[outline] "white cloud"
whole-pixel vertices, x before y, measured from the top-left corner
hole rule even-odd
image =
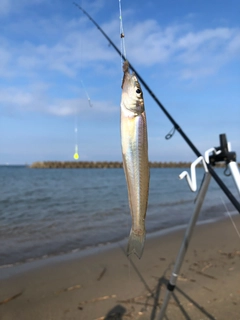
[[[13,114],[19,111],[30,112],[37,112],[54,115],[55,116],[70,116],[76,114],[86,114],[87,118],[90,111],[92,116],[101,114],[102,116],[109,115],[119,112],[119,107],[115,106],[111,101],[93,101],[89,99],[85,98],[80,98],[58,99],[49,97],[47,92],[48,86],[43,84],[39,84],[22,89],[17,88],[19,87],[11,87],[4,90],[0,90],[0,103],[2,112],[9,114],[9,110]]]
[[[9,68],[10,63],[11,59],[11,54],[6,48],[2,47],[1,49],[0,47],[0,65],[1,75],[7,77],[11,75],[12,73],[11,68]]]
[[[157,63],[166,62],[170,57],[174,48],[174,42],[175,27],[171,27],[164,29],[160,28],[157,22],[153,20],[146,20],[146,21],[139,23],[132,27],[128,27],[129,33],[130,34],[126,34],[126,39],[127,51],[132,60],[136,61],[137,63],[149,66],[153,65]]]
[[[119,108],[115,106],[109,101],[91,101],[91,105],[87,99],[82,99],[78,98],[76,99],[66,99],[58,100],[53,104],[48,107],[48,112],[51,114],[59,116],[67,116],[77,114],[86,114],[90,112],[94,115],[99,114],[103,115],[104,114],[112,114],[118,112],[119,114]]]
[[[3,44],[0,50],[0,61],[1,73],[0,77],[6,77],[11,75],[16,77],[23,74],[27,76],[35,74],[38,78],[39,74],[39,70],[47,72],[56,71],[63,75],[70,77],[74,77],[78,73],[80,68],[86,68],[91,64],[101,63],[103,62],[108,63],[112,61],[116,58],[116,54],[113,49],[109,47],[105,39],[103,39],[96,28],[83,29],[81,21],[76,22],[73,28],[72,21],[67,24],[56,18],[55,23],[59,25],[58,36],[56,38],[56,25],[52,26],[52,22],[40,21],[36,22],[37,26],[33,26],[33,35],[36,31],[36,37],[34,34],[34,40],[25,40],[21,41],[21,37],[15,45],[12,45],[12,41],[6,38],[0,39]],[[51,30],[53,30],[54,37],[48,39],[48,35],[51,34]],[[39,37],[37,33],[40,27],[42,32]],[[30,28],[32,24],[27,23],[26,28]],[[46,36],[46,41],[42,40],[44,33]],[[22,26],[24,30],[26,27]],[[111,28],[111,23],[109,27]]]
[[[240,54],[240,29],[226,28],[205,29],[197,32],[189,31],[189,25],[175,25],[163,28],[154,20],[147,20],[133,25],[127,25],[125,36],[127,55],[132,63],[150,67],[158,64],[177,63],[177,67],[185,73],[188,66],[206,69],[213,63],[215,66],[215,73],[221,65],[229,61]],[[95,27],[90,25],[89,21],[77,20],[62,21],[59,19],[54,19],[50,22],[44,21],[33,22],[36,24],[34,32],[40,27],[42,32],[39,39],[37,35],[34,41],[25,41],[9,49],[11,53],[12,69],[11,67],[9,55],[6,50],[2,49],[3,60],[5,67],[5,71],[18,73],[18,69],[34,72],[37,72],[39,68],[45,68],[46,72],[54,70],[69,77],[73,77],[78,73],[80,68],[84,68],[93,63],[107,63],[116,61],[116,54],[113,49],[109,47],[107,42]],[[102,25],[104,30],[115,42],[118,47],[120,43],[120,37],[118,40],[119,28],[119,23],[116,19]],[[58,37],[48,38],[48,35],[53,33],[56,36],[57,25],[58,27]],[[46,41],[43,40],[42,34],[46,34]],[[205,73],[201,72],[202,77]]]
[[[184,65],[199,65],[199,61],[204,68],[205,61],[214,61],[217,56],[218,61],[225,62],[230,60],[234,55],[236,56],[240,54],[240,43],[239,39],[240,35],[240,29],[228,28],[223,28],[207,29],[196,32],[190,32],[186,31],[186,26],[183,25],[168,27],[162,30],[156,21],[148,20],[138,24],[133,27],[127,41],[128,45],[127,45],[130,57],[140,64],[150,66],[159,63],[164,63],[172,61],[177,61],[183,65],[178,67],[184,67]],[[232,55],[229,55],[230,51]]]
[[[0,15],[7,15],[11,13],[12,12],[18,12],[24,9],[25,7],[34,5],[38,5],[44,2],[46,2],[46,0],[23,0],[19,1],[9,0],[1,0],[0,11]]]
[[[11,88],[10,88],[6,91],[8,92],[0,92],[0,100],[2,104],[8,106],[13,105],[17,105],[20,107],[24,107],[29,106],[32,102],[32,96],[31,94],[26,92],[22,92],[18,90],[15,90]]]
[[[176,47],[176,53],[175,58],[181,63],[182,67],[181,77],[184,79],[196,79],[200,77],[208,76],[212,74],[216,74],[221,67],[232,60],[237,59],[240,52],[240,46],[239,41],[240,33],[240,29],[220,28],[208,29],[195,33],[189,33],[181,37],[178,41]],[[178,49],[180,50],[178,54]]]
[[[196,49],[203,45],[207,46],[206,45],[210,46],[210,48],[220,44],[221,43],[225,40],[227,40],[231,38],[234,31],[234,30],[226,28],[217,28],[215,29],[206,29],[202,31],[193,33],[193,32],[188,33],[180,38],[177,43],[177,47],[182,48],[192,48]]]
[[[182,69],[181,72],[181,78],[185,80],[195,79],[201,77],[205,77],[214,74],[216,70],[212,67],[213,68],[209,67],[205,68],[201,67],[199,68],[195,68],[189,69],[191,68]]]
[[[106,7],[106,4],[107,0],[95,0],[90,2],[88,1],[84,3],[83,2],[81,3],[78,1],[73,1],[76,2],[78,4],[83,5],[84,9],[86,9],[88,12],[95,13],[102,9],[102,8]]]
[[[215,29],[207,29],[200,32],[193,33],[193,32],[187,34],[182,36],[177,40],[176,45],[176,50],[180,50],[180,54],[178,56],[182,62],[186,64],[197,63],[203,58],[215,56],[222,56],[227,58],[227,54],[228,48],[231,42],[232,42],[236,35],[240,35],[240,30],[231,29],[225,28],[217,28]]]
[[[19,35],[15,44],[12,39],[2,38],[2,45],[0,51],[0,59],[1,77],[24,78],[26,83],[36,83],[43,82],[49,76],[53,74],[66,77],[65,79],[76,77],[83,69],[88,70],[88,68],[95,70],[96,78],[109,71],[109,65],[117,61],[116,54],[96,28],[87,20],[82,19],[61,20],[61,18],[54,18],[50,21],[44,20],[32,21],[32,31],[35,36],[25,40],[25,33]],[[148,67],[164,66],[172,70],[174,64],[174,74],[185,80],[200,78],[215,74],[221,66],[233,59],[238,59],[240,52],[240,28],[210,28],[194,32],[189,25],[174,25],[162,28],[156,20],[146,20],[133,25],[127,24],[125,28],[125,35],[127,55],[134,66],[136,64]],[[31,105],[36,105],[36,100],[42,95],[47,99],[47,93],[42,94],[42,91],[29,94],[29,88],[24,88],[24,94],[20,91],[12,93],[12,88],[5,89],[3,84],[0,99],[0,103],[17,104],[31,109]],[[116,19],[102,25],[104,30],[115,42],[118,47],[120,43],[119,30],[119,23]],[[58,115],[71,113],[72,108],[65,102],[53,103],[50,99],[52,113]],[[23,31],[31,26],[28,20],[25,27],[23,22]],[[96,7],[103,4],[96,1],[92,4]],[[22,5],[30,5],[30,1],[24,0]],[[46,0],[35,0],[34,5]],[[44,102],[45,106],[50,102]],[[5,0],[5,4],[10,3]],[[57,108],[60,103],[60,109]]]
[[[196,79],[214,74],[225,64],[239,58],[240,52],[240,28],[218,28],[206,29],[199,31],[189,31],[190,25],[173,25],[162,29],[155,20],[148,20],[135,25],[131,29],[129,25],[130,34],[126,38],[127,48],[129,59],[133,64],[138,64],[149,67],[163,64],[171,69],[172,64],[176,67],[175,72],[183,79],[188,79],[192,78]]]
[[[240,32],[236,32],[234,36],[230,41],[228,45],[227,51],[231,56],[234,55],[239,55],[240,51]]]
[[[35,84],[31,86],[27,86],[23,88],[19,87],[8,87],[0,90],[0,103],[2,112],[7,111],[7,113],[11,112],[26,111],[24,112],[31,111],[35,111],[44,110],[46,103],[46,96],[47,84]]]

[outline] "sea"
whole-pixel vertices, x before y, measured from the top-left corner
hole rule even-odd
[[[85,251],[121,241],[128,238],[131,227],[131,219],[128,202],[127,188],[123,169],[34,169],[24,166],[0,166],[0,268],[8,267],[39,259],[80,251]],[[192,192],[185,179],[179,180],[179,174],[189,168],[150,168],[150,182],[149,201],[146,219],[147,238],[154,234],[159,234],[186,225],[195,209],[195,201],[198,192]],[[229,211],[232,215],[238,213],[212,177],[197,223],[207,222],[225,218]],[[224,168],[216,168],[215,171],[235,196],[239,197],[232,177],[224,175]],[[204,173],[203,168],[197,168],[197,185],[199,190]]]

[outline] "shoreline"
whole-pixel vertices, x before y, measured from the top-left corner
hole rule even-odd
[[[76,248],[69,251],[61,252],[53,254],[45,255],[39,257],[33,258],[29,258],[23,261],[19,261],[12,263],[0,265],[0,280],[1,278],[1,270],[23,266],[29,264],[36,264],[36,268],[38,263],[42,265],[48,264],[50,260],[63,261],[73,257],[78,258],[87,257],[85,256],[93,255],[100,251],[101,252],[107,251],[109,250],[113,250],[120,245],[127,247],[128,237],[127,235],[125,238],[116,241],[110,242],[108,241],[100,243],[97,245],[88,246],[84,248]],[[146,237],[146,242],[150,239],[157,238],[183,230],[185,230],[187,226],[187,223],[178,226],[174,226],[164,229],[158,230],[148,231]],[[195,227],[206,224],[212,224],[230,218],[221,216],[217,218],[212,218],[205,220],[198,220]],[[236,216],[239,214],[236,212],[230,212],[231,216]]]
[[[0,304],[0,319],[9,320],[74,319],[90,320],[99,319],[112,319],[109,314],[119,314],[119,319],[156,319],[159,312],[159,306],[164,298],[166,282],[169,278],[185,232],[185,228],[173,232],[147,239],[141,261],[133,255],[129,260],[125,254],[125,247],[122,242],[114,248],[105,249],[90,255],[80,257],[77,252],[67,256],[31,262],[10,268],[1,269]],[[195,229],[179,275],[176,289],[167,309],[167,315],[169,319],[187,319],[183,314],[183,309],[190,319],[239,319],[240,309],[240,292],[237,284],[240,279],[240,263],[239,238],[229,218],[212,223],[197,225]],[[237,214],[233,219],[240,230],[240,218]]]

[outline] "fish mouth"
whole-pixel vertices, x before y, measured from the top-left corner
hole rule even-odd
[[[129,63],[126,59],[126,61],[124,61],[123,67],[124,77],[123,75],[122,86],[121,85],[122,89],[124,84],[127,80],[129,82],[131,86],[133,86],[136,90],[136,92],[137,93],[139,94],[142,93],[141,87],[139,82],[136,76],[135,72],[130,73],[129,67]],[[141,92],[137,92],[138,91],[140,91]],[[141,97],[142,99],[142,96]]]

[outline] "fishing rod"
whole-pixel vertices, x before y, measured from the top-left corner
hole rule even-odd
[[[199,151],[184,132],[181,128],[169,113],[158,99],[146,83],[131,64],[128,60],[130,68],[133,72],[134,72],[138,79],[142,84],[148,92],[153,99],[172,123],[174,127],[175,130],[177,130],[196,155],[200,158],[201,154]],[[235,207],[240,214],[240,204],[231,192],[224,183],[219,177],[214,170],[211,165],[207,163],[207,166],[210,173],[215,180]],[[125,62],[127,60],[126,58],[117,47],[113,42],[96,22],[82,7],[77,4],[78,3],[73,2],[73,4],[85,14],[93,23],[97,28],[109,42],[121,57]]]

